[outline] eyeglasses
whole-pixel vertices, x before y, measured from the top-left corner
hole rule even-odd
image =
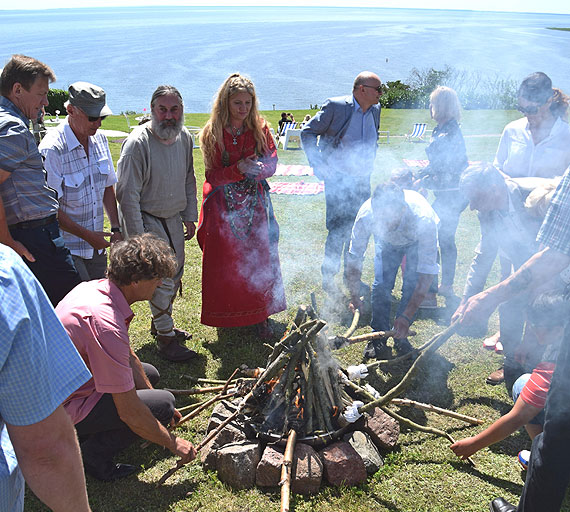
[[[374,89],[379,93],[382,94],[382,86],[372,86],[364,84],[360,84],[364,87],[366,87]]]
[[[534,115],[547,103],[543,103],[539,105],[533,105],[525,107],[521,106],[522,105],[517,105],[517,110],[521,112],[524,115]]]
[[[95,122],[101,120],[101,121],[105,120],[107,116],[87,116],[90,123],[91,122]]]

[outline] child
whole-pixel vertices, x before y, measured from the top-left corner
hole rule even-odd
[[[568,304],[563,295],[557,292],[540,294],[529,307],[527,314],[527,325],[533,332],[539,345],[547,345],[540,362],[534,369],[531,374],[527,373],[520,376],[516,381],[513,387],[513,399],[515,403],[511,411],[479,434],[456,442],[450,447],[458,457],[465,459],[483,448],[502,440],[524,425],[531,440],[542,431],[544,418],[544,407],[554,368],[559,344],[563,336],[564,330],[568,315]],[[519,455],[519,460],[525,469],[529,454],[527,450],[523,450]]]

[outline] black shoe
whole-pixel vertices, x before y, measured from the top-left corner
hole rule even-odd
[[[384,360],[392,358],[392,350],[382,341],[374,340],[370,340],[366,346],[363,353],[363,357],[365,361],[371,359]]]
[[[490,504],[489,508],[491,512],[515,512],[517,508],[500,497],[493,500]]]
[[[413,351],[415,349],[414,348],[410,343],[407,338],[403,338],[403,339],[394,340],[394,345],[396,352],[397,356],[402,356],[407,354]]]
[[[109,469],[104,470],[98,467],[92,466],[88,463],[84,462],[85,473],[101,481],[110,482],[129,476],[138,470],[137,466],[126,464],[117,464],[111,465]]]
[[[179,340],[174,336],[170,337],[166,337],[158,335],[157,338],[158,352],[161,357],[173,362],[183,362],[197,357],[198,355],[195,351],[191,350],[186,347],[181,345]]]

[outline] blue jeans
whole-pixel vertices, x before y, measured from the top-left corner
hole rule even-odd
[[[532,375],[529,373],[525,373],[518,378],[515,382],[512,387],[512,394],[513,402],[516,402],[520,395],[524,387]],[[540,425],[544,425],[544,408],[532,419],[528,422],[531,424]]]
[[[10,233],[14,240],[21,242],[35,258],[35,262],[30,262],[24,258],[24,261],[36,277],[44,289],[54,307],[76,286],[82,281],[74,266],[71,254],[64,244],[63,238],[60,234],[58,222],[54,220],[52,223],[42,226],[30,229],[10,228]]]
[[[408,246],[394,246],[385,242],[376,247],[375,262],[375,276],[372,288],[372,318],[371,325],[374,331],[383,330],[389,330],[392,326],[391,317],[392,293],[395,283],[396,276],[404,254],[406,257],[406,263],[403,278],[402,297],[397,309],[396,318],[404,312],[416,287],[418,278],[417,268],[418,260],[418,246],[417,242]]]

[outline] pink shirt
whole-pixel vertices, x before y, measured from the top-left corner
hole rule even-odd
[[[134,315],[122,292],[115,284],[106,279],[80,283],[56,306],[56,312],[67,332],[90,371],[93,377],[64,401],[64,407],[75,424],[84,419],[94,407],[104,393],[120,393],[129,391],[135,387],[130,361],[130,349],[128,331],[128,326]]]

